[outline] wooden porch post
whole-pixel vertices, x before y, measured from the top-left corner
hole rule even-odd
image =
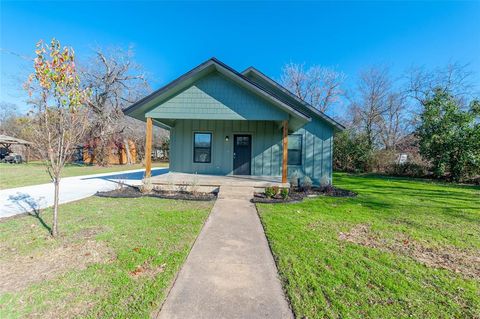
[[[283,122],[283,147],[282,168],[282,183],[287,183],[287,174],[288,154],[288,121],[286,120],[284,121]]]
[[[152,118],[148,117],[147,116],[146,123],[146,134],[145,155],[145,178],[150,178],[151,176],[151,159],[152,139]]]

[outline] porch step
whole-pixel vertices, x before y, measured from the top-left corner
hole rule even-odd
[[[221,186],[219,190],[218,197],[218,199],[244,199],[249,200],[253,197],[254,193],[254,187],[248,186]]]

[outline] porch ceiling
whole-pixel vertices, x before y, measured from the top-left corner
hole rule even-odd
[[[171,119],[153,118],[153,124],[168,130],[175,126],[178,121],[194,119],[192,120],[196,120],[200,119],[196,117],[194,118],[187,118]],[[300,121],[295,118],[290,118],[288,121],[288,128],[289,132],[294,132],[306,124],[304,121]],[[274,122],[278,126],[278,130],[282,128],[283,121],[273,120],[261,121],[268,122]],[[208,118],[204,120],[223,121],[229,121],[232,119],[214,119]],[[242,121],[254,121],[256,120],[240,119],[235,119]]]

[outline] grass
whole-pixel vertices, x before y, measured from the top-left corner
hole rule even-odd
[[[4,189],[39,184],[52,182],[42,162],[31,162],[26,164],[14,164],[0,163],[0,189]],[[105,167],[89,165],[67,164],[64,168],[62,176],[65,177],[114,172],[126,170],[140,169],[144,168],[142,164],[126,165],[114,165]],[[160,167],[167,166],[169,163],[154,163],[152,167]]]
[[[61,206],[59,226],[61,234],[59,239],[53,240],[37,218],[30,216],[14,218],[0,222],[0,268],[17,260],[35,259],[54,254],[51,259],[43,258],[46,263],[56,259],[69,260],[61,254],[72,254],[70,247],[80,248],[89,243],[89,247],[99,247],[108,253],[102,262],[93,263],[83,268],[75,266],[66,271],[57,273],[47,280],[40,280],[22,289],[9,292],[0,293],[0,318],[22,318],[27,317],[50,318],[79,316],[89,318],[147,318],[161,303],[175,275],[183,263],[213,204],[209,202],[192,202],[163,200],[154,198],[114,199],[93,197]],[[41,215],[48,223],[51,219],[51,210],[47,211]],[[35,266],[28,271],[36,272]],[[95,252],[85,253],[85,259],[90,254]]]
[[[276,261],[283,284],[297,318],[404,318],[408,317],[425,318],[480,318],[480,284],[478,280],[450,270],[430,267],[408,255],[377,247],[371,247],[339,239],[339,234],[348,232],[360,225],[368,225],[374,238],[380,238],[387,243],[407,238],[411,242],[417,243],[429,251],[453,250],[466,253],[472,256],[480,256],[480,188],[397,178],[336,174],[333,181],[337,187],[353,190],[359,194],[356,198],[342,198],[320,197],[293,204],[261,204],[257,207]]]

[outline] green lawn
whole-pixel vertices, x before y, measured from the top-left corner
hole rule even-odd
[[[0,189],[4,189],[32,185],[46,183],[51,181],[50,177],[47,172],[44,165],[40,162],[31,162],[27,164],[12,164],[0,163]],[[63,177],[67,177],[92,174],[106,173],[127,170],[139,169],[144,168],[142,164],[126,165],[114,165],[105,167],[86,165],[67,164],[63,171]],[[153,167],[161,167],[168,166],[168,163],[153,163]]]
[[[61,235],[58,240],[51,239],[41,221],[30,215],[0,221],[0,318],[69,318],[77,316],[92,318],[148,318],[161,303],[174,277],[184,261],[212,206],[213,202],[192,202],[163,200],[154,198],[114,199],[93,197],[61,206],[59,227]],[[42,216],[49,225],[51,218],[51,211],[47,210]],[[38,274],[41,270],[48,275],[43,279]],[[85,260],[97,260],[84,266]]]
[[[336,198],[320,197],[293,204],[258,204],[260,216],[277,263],[284,286],[297,318],[480,318],[480,263],[476,260],[480,255],[480,188],[402,179],[336,174],[333,181],[336,186],[352,190],[360,194],[355,198]],[[427,263],[431,258],[443,260],[445,253],[458,254],[460,265],[457,272]],[[361,238],[352,242],[344,238]],[[426,255],[418,255],[418,248]]]

